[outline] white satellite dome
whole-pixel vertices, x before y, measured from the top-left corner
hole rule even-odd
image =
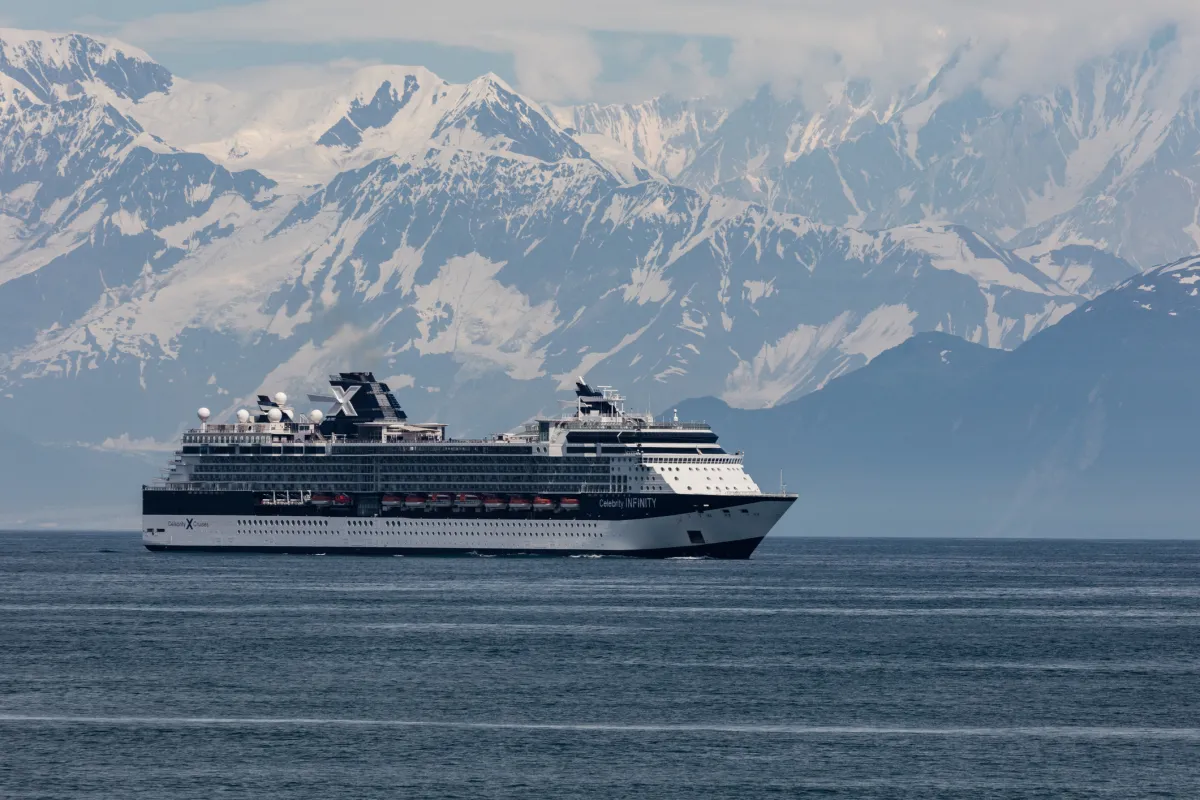
[[[244,409],[239,409],[236,413],[236,417],[239,423],[244,424],[248,422],[250,418],[250,414],[248,410]]]
[[[278,392],[274,395],[274,399],[277,405],[282,406],[286,405],[288,397],[287,394],[281,391],[282,392]]]
[[[273,407],[267,411],[267,416],[270,423],[277,423],[281,421],[283,415],[281,409]]]
[[[210,410],[206,407],[202,407],[197,410],[197,415],[201,422],[207,422],[211,414]]]
[[[325,417],[324,413],[318,409],[310,411],[309,417],[311,421],[315,424],[320,425]]]

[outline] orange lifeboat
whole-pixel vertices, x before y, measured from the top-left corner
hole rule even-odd
[[[410,494],[405,497],[404,502],[405,508],[412,509],[418,509],[423,508],[426,504],[426,499],[424,496],[417,494]]]
[[[559,504],[560,508],[565,511],[578,511],[580,507],[579,499],[575,498],[562,498]]]
[[[531,503],[527,498],[514,496],[509,498],[508,505],[508,509],[516,511],[528,511],[531,507]]]
[[[391,494],[384,494],[381,499],[381,506],[385,509],[393,509],[403,505],[403,500],[399,495]]]
[[[503,510],[508,506],[504,501],[497,497],[492,495],[486,495],[483,500],[483,505],[486,511],[498,511]]]
[[[456,507],[470,509],[481,507],[481,499],[477,494],[463,493],[456,496],[454,503]]]
[[[553,510],[554,506],[554,502],[552,500],[542,497],[535,497],[533,500],[532,507],[534,511],[546,511]]]

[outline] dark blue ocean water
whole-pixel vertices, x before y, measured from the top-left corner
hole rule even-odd
[[[1200,796],[1200,543],[768,540],[750,562],[468,558],[447,559],[149,554],[132,535],[0,534],[0,797],[11,798],[413,797],[668,798],[806,796],[870,798]]]

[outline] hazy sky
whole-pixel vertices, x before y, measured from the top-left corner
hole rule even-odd
[[[183,77],[215,77],[246,68],[384,62],[425,65],[449,80],[462,80],[492,70],[541,100],[636,99],[667,90],[687,94],[746,91],[767,81],[784,90],[800,84],[809,92],[851,75],[869,77],[886,88],[918,81],[966,42],[974,43],[964,79],[985,78],[992,93],[1016,93],[1062,80],[1082,59],[1129,45],[1143,45],[1155,31],[1173,23],[1181,34],[1184,51],[1200,52],[1190,37],[1200,30],[1200,1],[1188,0],[845,0],[602,0],[586,3],[563,0],[430,0],[419,2],[381,0],[108,0],[98,16],[94,0],[0,0],[0,22],[9,26],[81,31],[113,36],[141,47]]]

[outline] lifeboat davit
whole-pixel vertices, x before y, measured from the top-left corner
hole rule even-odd
[[[521,497],[510,497],[508,503],[509,510],[522,511],[528,511],[531,507],[531,503],[527,498]]]
[[[507,506],[506,502],[495,496],[489,495],[484,497],[483,504],[486,511],[495,511],[504,510]]]
[[[331,505],[334,501],[333,495],[328,493],[314,493],[310,495],[310,504],[318,506],[326,506]]]
[[[579,510],[580,506],[579,500],[576,498],[562,498],[560,501],[560,508],[565,511],[575,511]]]
[[[426,499],[423,495],[411,494],[405,497],[404,502],[404,507],[411,509],[416,509],[423,508],[426,504]]]
[[[455,502],[455,506],[462,508],[479,508],[481,505],[481,498],[476,494],[465,493],[456,495]]]
[[[453,501],[451,495],[443,493],[438,493],[431,496],[431,504],[434,508],[443,509],[451,507]]]
[[[393,509],[402,505],[403,501],[399,495],[391,494],[384,494],[381,499],[381,506],[385,509]]]
[[[541,497],[534,497],[532,505],[534,511],[546,511],[554,509],[554,502],[549,499]]]

